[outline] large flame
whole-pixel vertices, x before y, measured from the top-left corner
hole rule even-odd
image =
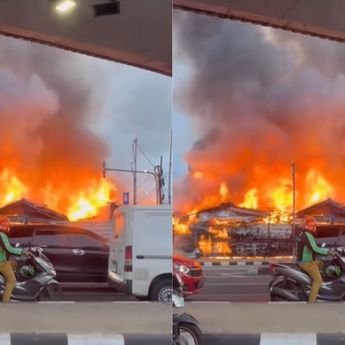
[[[258,207],[258,190],[257,188],[253,188],[249,190],[249,191],[245,193],[244,200],[239,206],[241,207],[253,209],[257,209]]]
[[[7,169],[4,169],[0,175],[0,189],[1,195],[0,199],[2,205],[7,204],[19,199],[27,196],[28,190],[24,184],[14,175]]]
[[[108,203],[116,198],[117,191],[116,186],[108,181],[101,178],[96,178],[90,179],[84,188],[77,187],[73,188],[72,184],[63,183],[58,187],[49,183],[36,192],[30,195],[29,188],[21,179],[8,169],[4,169],[0,174],[0,191],[1,195],[0,202],[2,206],[23,198],[28,198],[45,205],[68,216],[71,221],[76,221],[82,219],[91,218],[98,215],[101,209],[105,207]]]

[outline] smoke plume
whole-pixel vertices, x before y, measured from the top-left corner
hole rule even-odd
[[[200,137],[186,156],[191,172],[188,177],[176,184],[175,201],[177,208],[198,202],[207,196],[218,193],[220,183],[225,182],[229,189],[229,199],[240,204],[248,190],[257,189],[260,208],[274,207],[272,191],[289,190],[291,161],[295,161],[297,171],[298,205],[300,209],[318,198],[309,191],[317,184],[323,191],[319,197],[331,197],[344,202],[345,181],[343,177],[345,158],[345,45],[289,32],[216,18],[176,11],[174,17],[177,69],[180,64],[190,71],[190,78],[184,85],[178,85],[174,100],[193,121]],[[197,171],[202,178],[195,178]]]

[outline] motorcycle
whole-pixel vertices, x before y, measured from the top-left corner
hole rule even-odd
[[[178,314],[173,313],[173,345],[203,345],[203,335],[198,322],[194,317],[186,313]],[[173,307],[178,308],[182,308],[184,305],[183,286],[183,282],[178,273],[174,274],[174,289],[172,299],[173,303]]]
[[[273,278],[269,286],[271,301],[308,301],[308,297],[310,293],[312,283],[312,279],[301,269],[297,266],[291,266],[280,264],[272,264],[271,269],[273,274]],[[345,300],[345,253],[344,249],[336,248],[336,253],[331,256],[317,258],[323,261],[324,265],[321,274],[323,278],[323,282],[318,294],[317,301],[326,301],[333,302]]]
[[[62,290],[59,282],[54,279],[56,276],[56,272],[51,262],[43,253],[42,249],[38,247],[32,247],[26,249],[24,254],[14,260],[15,272],[17,281],[13,291],[11,301],[36,301],[59,300],[62,298]],[[0,295],[3,295],[6,283],[5,279],[0,273]]]

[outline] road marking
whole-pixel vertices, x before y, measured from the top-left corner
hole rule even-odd
[[[301,334],[281,333],[261,333],[260,345],[278,345],[276,344],[283,345],[317,345],[317,337],[315,333],[313,334]]]
[[[41,301],[37,302],[37,304],[74,304],[77,302],[73,301]]]
[[[11,345],[11,341],[10,334],[0,334],[0,345]]]
[[[68,344],[71,345],[121,345],[125,345],[124,337],[121,335],[103,335],[91,334],[89,335],[68,335]]]
[[[261,286],[268,286],[268,282],[264,283],[255,283],[251,282],[249,283],[208,283],[204,286],[218,286],[216,285],[223,286],[254,286],[252,287]]]

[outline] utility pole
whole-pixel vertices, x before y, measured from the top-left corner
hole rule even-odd
[[[153,176],[155,180],[156,186],[156,200],[157,204],[160,204],[161,203],[159,197],[158,199],[158,195],[157,191],[159,188],[159,177],[155,174],[157,173],[145,170],[136,170],[138,171],[134,171],[138,174],[146,174]],[[134,178],[133,169],[129,170],[130,169],[126,169],[110,168],[106,167],[106,164],[103,160],[103,178],[106,178],[106,172],[109,171],[127,173],[132,173]]]
[[[293,160],[291,167],[292,175],[292,179],[293,199],[293,209],[292,211],[293,215],[292,234],[292,241],[293,253],[293,257],[296,258],[296,188],[295,169],[295,164]]]
[[[163,173],[163,158],[161,155],[160,161],[160,165],[155,166],[154,171],[154,172],[157,177],[158,182],[157,195],[157,199],[159,200],[159,204],[162,204],[164,199],[163,188],[164,184]]]
[[[137,203],[137,138],[135,138],[133,144],[134,165],[134,170],[133,175],[134,173],[133,186],[133,204],[136,205]]]
[[[171,187],[172,169],[172,141],[173,139],[172,134],[172,129],[171,131],[170,144],[169,161],[169,166],[168,189],[168,202],[170,206],[172,201],[171,198]]]

